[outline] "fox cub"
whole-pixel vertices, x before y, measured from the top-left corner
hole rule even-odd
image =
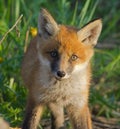
[[[26,108],[26,112],[23,124],[21,129],[37,129],[38,124],[41,118],[44,106],[46,106],[50,109],[52,118],[51,129],[60,129],[64,128],[64,108],[65,108],[70,118],[73,129],[92,129],[91,118],[88,106],[89,89],[90,85],[91,75],[90,60],[94,53],[93,48],[97,43],[98,38],[100,34],[102,26],[102,23],[100,19],[94,21],[88,24],[84,27],[80,29],[77,29],[73,27],[67,26],[61,24],[57,24],[49,12],[44,9],[42,9],[39,16],[38,23],[38,33],[36,37],[32,40],[24,56],[22,67],[22,76],[25,84],[28,90],[28,99]]]

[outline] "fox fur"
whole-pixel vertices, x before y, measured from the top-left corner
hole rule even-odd
[[[94,47],[97,43],[102,27],[101,19],[96,20],[91,22],[82,28],[77,30],[76,28],[59,24],[56,22],[48,11],[44,9],[42,9],[39,16],[38,21],[38,33],[35,38],[31,40],[30,44],[24,56],[22,66],[22,77],[26,87],[28,90],[28,97],[27,101],[26,112],[23,124],[22,129],[37,129],[39,121],[41,120],[43,109],[46,105],[50,109],[53,120],[51,125],[51,129],[61,129],[65,128],[64,125],[64,108],[66,109],[67,113],[70,118],[73,129],[92,129],[91,116],[88,105],[89,94],[91,75],[91,70],[90,61],[94,53]]]

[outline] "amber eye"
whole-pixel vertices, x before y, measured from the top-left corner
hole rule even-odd
[[[71,60],[74,61],[78,59],[78,56],[73,54],[71,57]]]
[[[55,49],[54,51],[51,51],[50,54],[52,58],[54,58],[58,57],[58,53]]]

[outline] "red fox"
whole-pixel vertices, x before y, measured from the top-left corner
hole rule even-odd
[[[48,11],[42,8],[38,20],[38,33],[36,36],[31,42],[24,56],[22,67],[22,77],[26,86],[28,90],[28,99],[26,108],[26,112],[23,124],[21,129],[37,129],[38,124],[41,118],[44,106],[46,106],[50,109],[52,118],[53,118],[51,124],[51,129],[61,129],[65,128],[64,125],[64,107],[70,119],[73,129],[92,129],[91,117],[88,106],[89,91],[90,85],[91,75],[90,60],[94,53],[93,47],[97,44],[97,41],[101,31],[102,27],[102,23],[100,19],[92,21],[81,29],[76,29],[76,28],[59,24],[56,22]]]

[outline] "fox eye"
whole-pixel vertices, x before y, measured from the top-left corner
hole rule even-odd
[[[55,51],[51,51],[50,53],[51,57],[55,58],[58,57],[58,52],[54,50]]]
[[[78,56],[73,54],[71,57],[71,60],[74,61],[78,59]]]

